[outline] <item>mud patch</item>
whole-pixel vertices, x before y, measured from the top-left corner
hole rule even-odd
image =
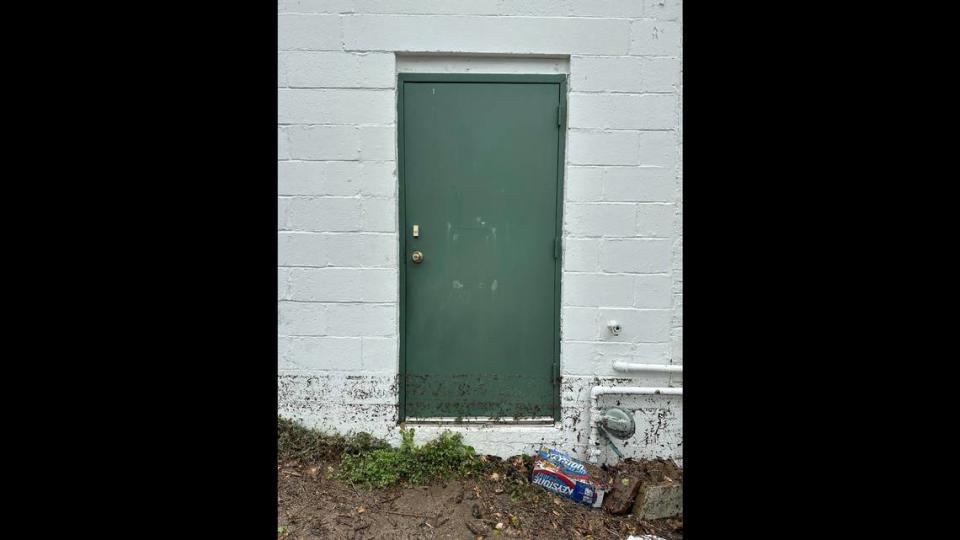
[[[453,481],[423,486],[408,485],[380,490],[368,490],[341,482],[335,478],[337,466],[334,462],[306,463],[292,462],[278,463],[278,525],[283,528],[282,538],[378,538],[389,539],[412,538],[467,538],[500,536],[510,538],[572,538],[621,539],[629,535],[655,534],[669,540],[682,539],[682,519],[643,521],[631,515],[612,515],[603,510],[591,508],[555,496],[529,483],[530,459],[519,457],[501,460],[489,456],[497,464],[494,471],[479,478]],[[666,475],[680,475],[680,470],[670,461],[652,462],[626,460],[622,472],[618,467],[590,468],[597,481],[611,487],[618,474],[654,479]]]

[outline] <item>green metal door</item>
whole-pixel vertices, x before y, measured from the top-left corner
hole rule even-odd
[[[559,234],[565,80],[563,76],[455,75],[402,74],[399,78],[399,120],[401,208],[401,418],[559,417],[558,359],[559,347]]]

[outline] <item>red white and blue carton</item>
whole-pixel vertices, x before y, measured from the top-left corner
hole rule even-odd
[[[541,448],[535,460],[532,475],[532,483],[571,500],[594,507],[600,507],[605,492],[597,488],[595,484],[590,481],[590,476],[583,463],[567,455],[552,449]]]
[[[545,449],[542,446],[538,452],[538,456],[543,459],[559,468],[562,473],[571,478],[588,479],[589,475],[584,464],[580,461],[554,449]]]

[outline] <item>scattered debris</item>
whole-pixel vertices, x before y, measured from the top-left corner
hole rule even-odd
[[[473,533],[478,536],[485,536],[489,534],[490,530],[488,526],[481,521],[467,521],[466,524],[467,528]]]
[[[633,512],[639,519],[657,519],[668,518],[682,515],[682,484],[674,484],[646,485],[637,498],[633,508]]]
[[[649,504],[643,487],[682,485],[682,472],[672,461],[625,460],[601,467],[583,463],[590,482],[605,493],[602,512],[531,483],[534,461],[546,459],[533,453],[501,459],[478,455],[475,461],[485,465],[471,474],[416,483],[407,479],[387,488],[368,488],[364,482],[350,483],[340,474],[343,468],[341,456],[315,452],[316,459],[305,456],[306,452],[295,457],[284,455],[278,459],[278,538],[447,538],[521,538],[623,540],[631,535],[638,540],[683,540],[682,517],[658,519],[629,513],[612,515],[607,507],[620,497],[630,498],[626,492],[639,483],[641,488],[633,505]],[[336,448],[335,444],[322,444],[310,433],[308,441],[300,441],[292,431],[286,443],[291,448]],[[458,445],[443,447],[459,451]],[[330,436],[333,441],[345,440]]]
[[[612,515],[619,515],[628,513],[633,510],[634,503],[641,487],[642,483],[639,477],[629,471],[618,471],[612,492],[608,497],[603,509]]]
[[[669,518],[682,515],[682,472],[672,460],[647,460],[639,462],[629,458],[618,463],[612,492],[607,498],[604,508],[608,513],[616,515],[629,513],[640,519],[647,520]]]
[[[541,448],[534,463],[532,483],[567,498],[596,508],[602,505],[605,492],[597,487],[590,479],[590,475],[583,463],[567,455],[552,449],[548,450]]]

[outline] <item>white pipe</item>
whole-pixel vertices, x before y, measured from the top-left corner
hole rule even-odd
[[[590,399],[591,401],[589,422],[590,432],[588,446],[589,462],[595,464],[598,462],[598,458],[601,452],[598,440],[599,436],[599,432],[597,420],[600,414],[598,403],[599,396],[612,394],[623,395],[677,395],[682,396],[682,388],[660,387],[614,387],[596,386],[591,389]]]
[[[682,373],[682,365],[666,364],[650,364],[634,363],[622,361],[614,361],[612,366],[615,371],[643,371],[650,372],[673,373]]]

